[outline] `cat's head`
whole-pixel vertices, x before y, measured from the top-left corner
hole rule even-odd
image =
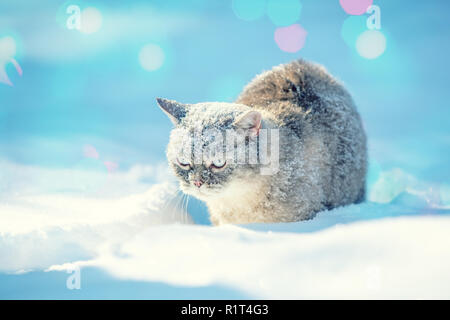
[[[170,165],[180,182],[181,189],[186,193],[203,200],[220,195],[231,183],[251,179],[255,174],[259,174],[259,164],[250,160],[249,149],[255,144],[262,125],[262,117],[260,113],[242,104],[210,102],[212,103],[184,104],[175,101],[157,98],[157,102],[160,107],[168,116],[175,126],[171,133],[169,144],[167,150],[167,157]]]

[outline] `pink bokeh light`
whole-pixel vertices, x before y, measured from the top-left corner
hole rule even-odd
[[[347,14],[354,15],[360,15],[364,14],[367,10],[369,6],[373,5],[373,0],[339,0],[341,6]]]
[[[18,72],[19,76],[22,76],[23,75],[23,71],[21,67],[17,61],[13,58],[11,58],[10,61],[15,67],[16,71]]]
[[[96,148],[91,145],[85,145],[83,149],[83,155],[87,158],[99,159],[99,154],[96,149]]]
[[[109,173],[115,172],[118,168],[120,166],[116,163],[111,161],[105,161],[103,162],[107,169]]]
[[[304,45],[306,40],[307,32],[301,25],[297,24],[292,25],[287,27],[280,27],[275,30],[274,39],[280,49],[286,52],[294,53],[302,49]]]
[[[23,75],[23,71],[21,67],[17,61],[13,58],[10,58],[7,62],[3,64],[3,67],[0,62],[0,82],[4,83],[8,85],[13,86],[13,84],[10,80],[8,76],[5,68],[7,63],[9,62],[13,64],[19,76],[22,76]]]

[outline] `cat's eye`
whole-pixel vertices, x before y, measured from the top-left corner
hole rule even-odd
[[[217,169],[221,169],[225,167],[226,165],[226,161],[223,159],[216,159],[212,161],[211,166],[212,168]]]
[[[188,170],[190,167],[190,162],[184,158],[177,158],[176,161],[177,159],[177,164],[183,169]]]

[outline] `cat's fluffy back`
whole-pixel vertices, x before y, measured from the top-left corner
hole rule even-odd
[[[326,68],[318,64],[299,59],[290,63],[277,66],[256,76],[249,84],[244,87],[236,102],[250,106],[257,106],[262,107],[285,101],[294,103],[305,111],[311,108],[318,107],[319,100],[332,100],[337,98],[344,99],[351,105],[351,97],[340,82],[327,71]]]
[[[312,137],[322,142],[327,151],[328,165],[331,173],[328,181],[323,186],[328,198],[324,205],[329,208],[360,201],[364,199],[365,191],[365,178],[367,167],[367,156],[366,137],[359,114],[351,96],[341,83],[331,75],[327,71],[323,66],[302,60],[298,60],[290,63],[277,66],[255,77],[244,89],[236,101],[273,114],[279,126],[289,128],[304,142]],[[293,145],[287,148],[298,148]]]

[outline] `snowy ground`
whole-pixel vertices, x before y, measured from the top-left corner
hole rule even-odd
[[[37,194],[30,189],[17,196],[9,194],[0,205],[0,281],[5,284],[0,290],[2,298],[240,298],[450,298],[450,235],[450,211],[448,187],[442,186],[436,191],[399,169],[376,174],[375,182],[370,186],[369,202],[320,213],[314,220],[295,223],[213,227],[206,225],[195,225],[187,212],[185,199],[176,194],[176,184],[169,178],[163,178],[164,167],[136,167],[121,173],[73,172],[82,182],[96,188],[91,195],[80,195],[73,192]],[[4,172],[23,172],[25,180],[33,176],[33,188],[56,184],[59,189],[65,184],[62,171],[50,171],[3,162]],[[66,289],[66,280],[77,266],[81,271],[81,290]],[[117,197],[115,186],[128,186],[128,190],[143,190]],[[161,175],[149,187],[142,183],[142,177],[157,174]],[[14,183],[27,185],[19,179]],[[114,294],[109,290],[114,283]],[[18,283],[18,287],[7,283]]]

